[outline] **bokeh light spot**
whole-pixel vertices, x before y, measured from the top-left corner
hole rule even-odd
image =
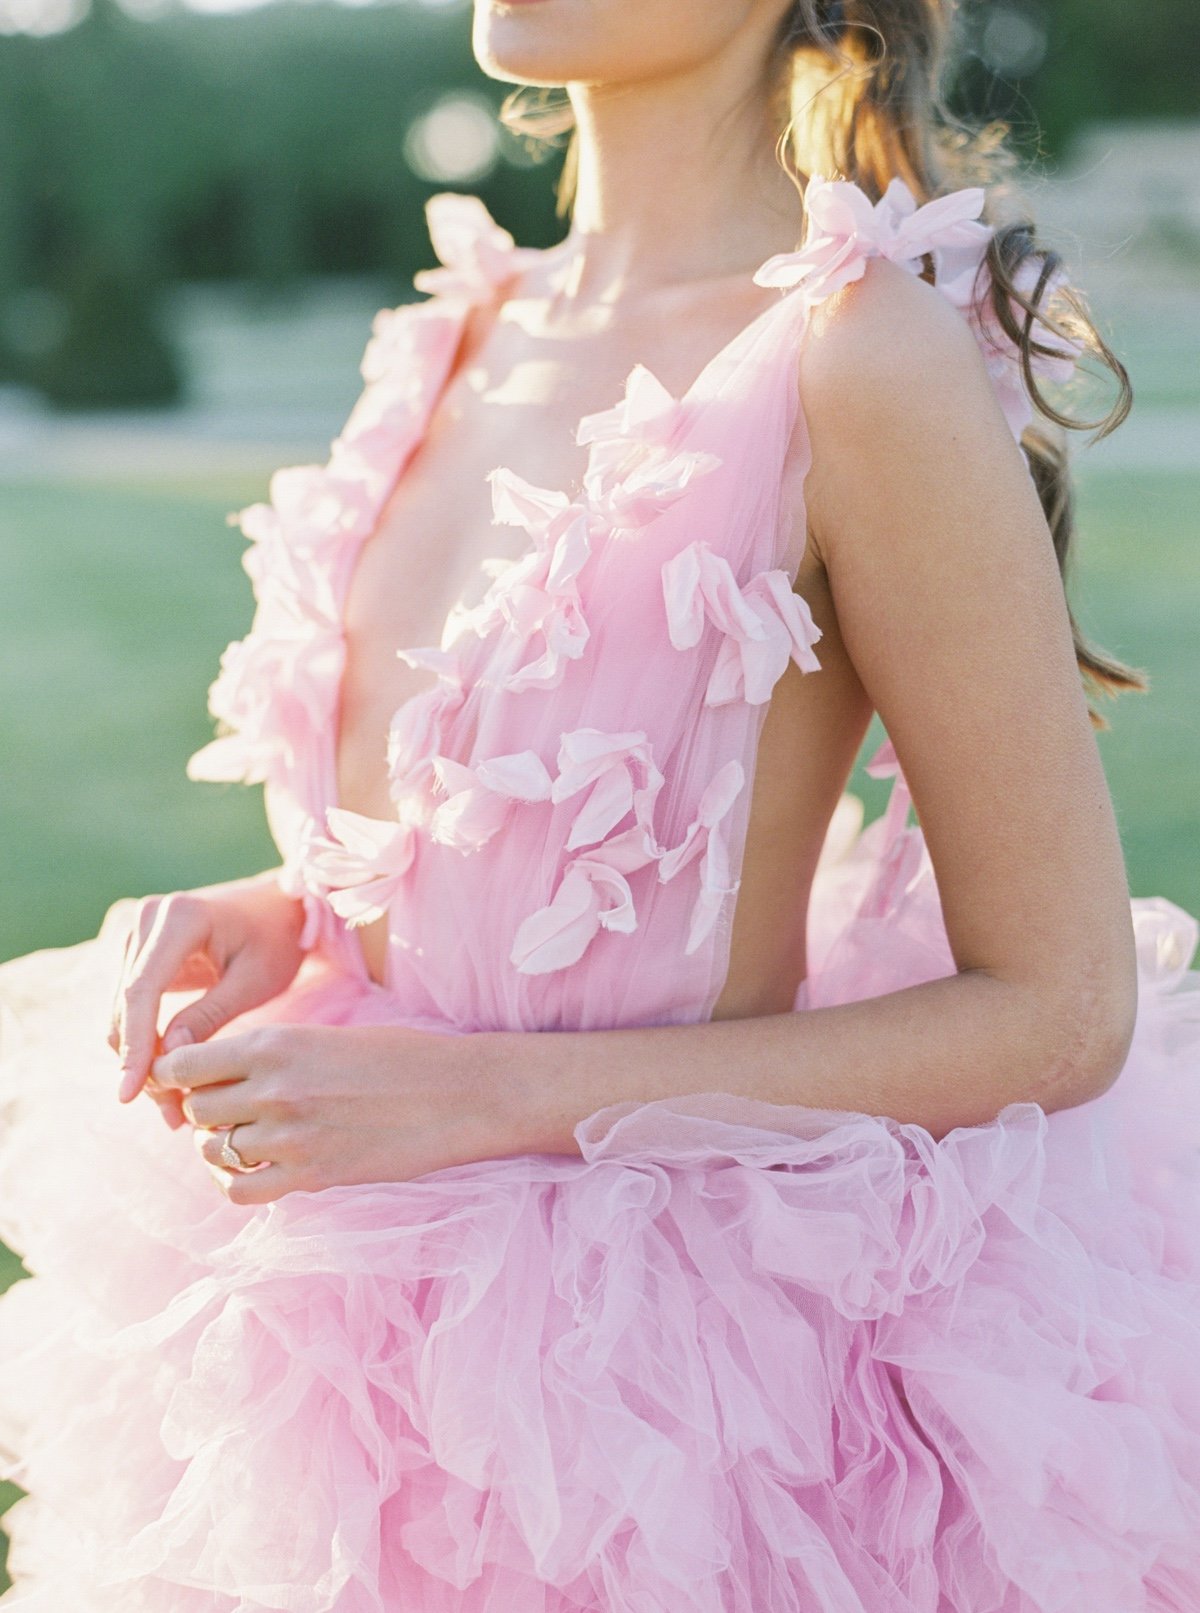
[[[479,96],[455,92],[445,96],[410,125],[405,141],[405,156],[411,168],[420,178],[434,182],[465,182],[477,180],[489,172],[496,162],[499,144],[499,129],[496,115],[490,104]]]

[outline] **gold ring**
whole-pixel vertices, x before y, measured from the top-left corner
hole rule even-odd
[[[218,1155],[219,1162],[227,1168],[240,1171],[246,1171],[252,1168],[250,1163],[244,1160],[231,1140],[233,1132],[237,1129],[236,1124],[226,1129]]]

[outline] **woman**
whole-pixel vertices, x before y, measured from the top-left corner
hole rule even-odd
[[[954,187],[933,97],[947,23],[935,0],[862,0],[837,13],[803,0],[477,0],[473,44],[483,69],[506,82],[567,85],[575,127],[571,229],[547,252],[518,248],[471,197],[434,197],[428,215],[441,267],[417,277],[429,299],[381,315],[363,365],[367,388],[325,465],[279,473],[269,503],[242,513],[258,609],[250,637],[227,650],[210,702],[221,732],[190,764],[191,776],[261,782],[283,862],[256,879],[117,906],[94,942],[7,965],[3,1226],[34,1272],[0,1303],[5,1470],[30,1492],[13,1511],[13,1607],[182,1613],[640,1610],[716,1613],[1128,1613],[1200,1606],[1200,1262],[1196,1229],[1195,922],[1165,901],[1131,902],[1084,689],[1139,680],[1076,639],[1054,558],[1068,531],[1042,381],[1066,380],[1085,347],[1112,359],[1027,227],[985,224],[983,187]],[[875,767],[895,780],[888,813],[861,835],[841,794],[873,709],[891,736]],[[775,146],[790,113],[804,206]],[[96,1016],[116,981],[110,1048],[96,1047]]]

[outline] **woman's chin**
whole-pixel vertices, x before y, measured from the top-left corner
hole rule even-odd
[[[482,70],[496,79],[554,88],[572,82],[601,83],[619,81],[628,75],[629,64],[650,53],[655,40],[638,30],[633,17],[617,7],[598,6],[578,0],[475,0],[472,36],[472,48]]]

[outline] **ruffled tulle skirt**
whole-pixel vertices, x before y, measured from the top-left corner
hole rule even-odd
[[[933,1613],[1198,1613],[1200,1587],[1200,976],[1189,972],[1197,923],[1169,901],[1135,901],[1141,996],[1135,1041],[1122,1077],[1099,1101],[1047,1115],[1029,1102],[941,1139],[885,1118],[768,1105],[723,1094],[603,1109],[579,1126],[582,1158],[532,1154],[442,1170],[415,1181],[291,1194],[265,1207],[234,1207],[219,1194],[185,1127],[169,1133],[148,1102],[117,1104],[115,1059],[103,1040],[120,947],[120,908],[95,940],[0,967],[0,1232],[34,1272],[0,1299],[0,1470],[30,1492],[7,1515],[14,1586],[0,1606],[36,1613]],[[869,994],[951,969],[925,881],[909,879],[882,926],[867,916],[862,891],[879,876],[866,832],[855,855],[824,868],[812,910],[813,966],[798,1007]],[[398,1017],[395,999],[313,956],[285,996],[244,1019],[378,1024]]]

